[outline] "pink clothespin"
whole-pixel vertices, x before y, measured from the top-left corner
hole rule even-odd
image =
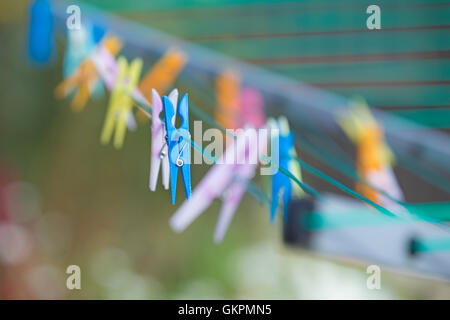
[[[239,127],[245,127],[246,124],[252,124],[256,128],[260,128],[265,125],[266,121],[264,113],[264,102],[261,93],[257,90],[250,87],[246,87],[241,90],[240,97],[241,115],[238,121]]]
[[[152,89],[152,102],[153,106],[152,111],[152,121],[151,130],[152,134],[150,174],[149,179],[149,187],[151,191],[155,191],[160,167],[162,166],[162,183],[166,191],[169,187],[170,169],[168,153],[168,146],[165,137],[167,133],[163,122],[160,118],[160,114],[163,109],[162,100],[156,89]],[[170,93],[168,97],[175,109],[178,103],[178,90],[174,89]]]
[[[218,162],[206,175],[193,193],[190,199],[185,201],[182,205],[172,217],[170,221],[171,226],[176,232],[181,232],[201,214],[211,203],[214,199],[219,197],[223,194],[223,202],[215,232],[214,237],[215,242],[221,242],[231,221],[235,211],[246,189],[247,183],[254,175],[257,166],[258,154],[258,136],[250,134],[249,135],[243,134],[243,137],[247,136],[250,139],[242,138],[237,138],[236,145],[229,146]],[[226,162],[228,159],[233,159],[232,163]],[[245,130],[255,130],[252,128],[246,128]],[[256,159],[252,163],[250,159]]]

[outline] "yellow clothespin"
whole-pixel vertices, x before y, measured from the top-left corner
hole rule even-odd
[[[100,80],[94,64],[92,60],[89,58],[84,61],[81,64],[73,73],[59,84],[55,89],[55,96],[58,98],[65,98],[70,94],[78,87],[78,89],[71,103],[72,110],[77,111],[81,111],[85,106],[92,91]],[[99,45],[105,46],[112,55],[115,57],[122,47],[121,41],[115,37],[107,36]]]
[[[300,164],[293,159],[297,157],[297,153],[294,146],[293,146],[289,152],[291,159],[289,162],[288,169],[299,181],[303,181],[301,171]],[[290,129],[288,121],[285,116],[280,116],[278,120],[281,135],[286,136],[290,134]],[[303,197],[305,194],[303,190],[297,183],[293,183],[293,193],[298,197]]]
[[[150,103],[152,100],[152,89],[155,89],[159,94],[163,95],[173,83],[186,64],[187,62],[187,57],[183,52],[176,49],[169,49],[164,55],[147,73],[143,78],[139,85],[139,89]],[[142,112],[138,112],[138,121],[142,123],[143,121],[149,119]]]
[[[237,127],[237,114],[239,107],[239,102],[241,82],[239,76],[234,72],[230,70],[225,70],[221,75],[217,77],[215,84],[217,106],[217,110],[215,113],[215,118],[217,122],[225,128],[229,129],[233,129]]]
[[[109,143],[115,127],[114,147],[118,149],[122,147],[124,141],[127,125],[127,120],[131,112],[132,112],[133,102],[131,94],[138,84],[143,63],[142,59],[134,59],[129,66],[126,58],[122,56],[118,58],[118,73],[115,86],[112,92],[101,136],[101,143],[105,144]]]

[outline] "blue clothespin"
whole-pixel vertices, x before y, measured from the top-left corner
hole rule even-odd
[[[170,168],[170,181],[172,204],[175,203],[178,169],[181,168],[181,172],[185,190],[186,197],[190,199],[191,193],[190,157],[190,141],[191,137],[189,131],[188,104],[188,96],[186,93],[181,99],[178,105],[177,112],[181,119],[181,124],[179,129],[175,128],[174,121],[175,114],[174,107],[168,97],[164,96],[163,101],[164,118],[167,134],[166,140],[168,145]]]
[[[47,64],[51,58],[54,50],[54,40],[53,21],[53,17],[50,4],[48,0],[35,0],[30,7],[30,15],[28,39],[28,55],[31,62],[43,65]]]
[[[291,179],[285,174],[279,170],[272,176],[272,192],[271,190],[272,200],[270,210],[272,224],[275,220],[276,213],[278,206],[280,194],[282,194],[284,219],[287,220],[288,207],[292,197],[292,192],[293,192]],[[294,147],[294,138],[293,134],[290,130],[286,119],[279,118],[281,119],[275,122],[277,127],[280,129],[278,138],[279,138],[279,166],[289,171],[289,166],[292,156],[292,151]]]
[[[98,23],[94,23],[92,27],[93,29],[93,38],[95,43],[98,44],[103,38],[106,32],[106,31],[102,23],[96,22]]]

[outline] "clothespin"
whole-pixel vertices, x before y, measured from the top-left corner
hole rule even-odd
[[[51,6],[48,0],[35,0],[30,7],[30,17],[28,39],[28,54],[30,61],[39,65],[44,65],[48,63],[51,58],[54,51],[54,41],[53,18]]]
[[[85,60],[91,56],[97,46],[96,43],[94,31],[94,26],[88,23],[82,24],[80,29],[76,30],[67,29],[67,43],[66,52],[64,58],[64,78],[66,78],[72,74]],[[103,93],[101,81],[98,81],[92,91],[93,96],[99,96]]]
[[[93,27],[83,23],[79,29],[70,30],[72,29],[67,29],[67,42],[65,55],[64,60],[64,76],[65,78],[71,75],[79,66],[84,60],[88,58],[95,48],[95,44],[93,32]]]
[[[300,166],[293,159],[296,155],[294,144],[294,138],[293,134],[290,130],[288,122],[285,117],[279,117],[278,121],[271,119],[268,121],[270,126],[279,130],[279,135],[272,138],[278,139],[279,161],[279,166],[290,171],[299,181],[302,181]],[[304,191],[299,187],[293,187],[291,179],[285,174],[279,170],[272,176],[272,184],[271,193],[272,199],[270,211],[271,213],[271,222],[274,222],[280,196],[282,195],[284,218],[287,219],[288,207],[294,191],[298,197],[304,197]]]
[[[265,125],[266,121],[264,113],[264,102],[263,98],[261,94],[257,89],[246,87],[241,90],[240,95],[240,115],[237,120],[238,127],[244,128],[246,124],[250,124],[256,128],[259,128]]]
[[[188,96],[186,93],[181,99],[179,103],[177,112],[181,119],[181,124],[179,128],[175,128],[175,122],[176,110],[169,98],[165,96],[163,98],[164,119],[167,133],[167,141],[169,154],[170,174],[170,180],[172,204],[175,204],[178,169],[181,168],[181,172],[185,190],[186,197],[190,199],[191,191],[190,158],[190,142],[191,136],[189,131],[188,104]]]
[[[95,66],[96,70],[100,77],[103,81],[106,87],[109,91],[113,91],[116,81],[118,73],[118,65],[116,60],[113,54],[104,46],[99,46],[91,56],[91,59]],[[151,108],[151,105],[141,92],[136,88],[130,93],[134,101]],[[129,127],[136,127],[136,122],[133,117],[130,116]],[[151,114],[146,114],[147,118],[151,118]]]
[[[364,100],[360,98],[354,100],[354,104],[345,112],[339,115],[337,120],[339,124],[348,137],[355,143],[357,151],[356,160],[356,165],[358,174],[371,184],[376,187],[384,191],[397,200],[403,200],[403,194],[397,182],[392,169],[392,165],[395,157],[385,141],[383,130],[371,113],[369,108]],[[367,184],[357,182],[356,187],[357,191],[370,200],[391,209],[393,208],[398,212],[404,212],[404,209],[387,197],[382,195]]]
[[[221,242],[231,221],[243,195],[246,191],[247,185],[254,175],[257,167],[257,163],[252,163],[244,159],[257,159],[258,147],[258,139],[255,135],[243,133],[243,137],[249,137],[248,142],[245,138],[236,140],[235,144],[228,146],[225,152],[210,171],[206,175],[199,184],[193,193],[192,197],[184,202],[170,220],[170,224],[173,229],[178,232],[182,231],[191,223],[211,204],[214,199],[222,197],[222,207],[219,214],[219,218],[214,235],[215,242]],[[233,159],[232,163],[226,161],[228,159]],[[253,128],[247,128],[244,130],[253,130]]]
[[[95,44],[100,43],[103,38],[104,37],[106,32],[104,27],[102,23],[100,23],[96,22],[98,23],[93,23],[92,27],[92,31],[93,37]]]
[[[173,83],[186,64],[187,60],[187,56],[181,51],[177,49],[171,48],[163,55],[146,74],[142,79],[139,85],[139,90],[144,93],[145,98],[152,103],[152,88],[163,95]],[[138,112],[138,119],[141,123],[144,118],[141,117],[142,113]]]
[[[215,80],[215,86],[217,105],[217,109],[215,113],[215,118],[217,122],[225,128],[234,129],[239,127],[239,120],[238,116],[240,99],[240,92],[241,82],[239,76],[234,71],[226,70]]]
[[[129,66],[125,57],[119,57],[118,62],[118,73],[114,89],[112,92],[101,136],[101,144],[108,144],[115,128],[114,147],[118,149],[122,147],[126,131],[128,118],[131,112],[133,105],[131,94],[137,85],[142,68],[142,59],[134,59]]]
[[[55,95],[59,98],[65,98],[74,91],[78,86],[78,89],[72,101],[71,106],[74,111],[81,111],[84,107],[91,93],[97,85],[99,78],[92,56],[83,61],[75,71],[58,85],[55,90]],[[95,54],[102,48],[109,51],[114,56],[120,51],[122,44],[118,38],[107,36],[99,43],[99,48],[96,49]]]
[[[160,96],[156,90],[152,88],[152,120],[151,131],[152,135],[151,152],[151,166],[149,180],[149,187],[151,191],[155,191],[159,172],[161,166],[162,164],[162,181],[163,185],[166,190],[169,188],[169,179],[170,169],[168,153],[168,145],[166,140],[167,132],[163,123],[160,118],[160,114],[163,109],[163,104]],[[178,103],[178,89],[173,89],[168,97],[175,109]],[[174,125],[174,118],[172,122]]]

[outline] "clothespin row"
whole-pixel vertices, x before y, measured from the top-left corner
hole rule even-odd
[[[111,137],[114,126],[116,123],[115,147],[120,148],[123,143],[125,132],[124,122],[132,115],[131,110],[135,101],[149,107],[153,107],[152,115],[146,114],[152,118],[152,139],[151,166],[149,180],[149,188],[154,192],[160,168],[162,165],[162,177],[163,185],[167,190],[170,180],[172,199],[172,203],[175,203],[176,187],[178,168],[181,168],[186,195],[189,199],[191,191],[190,162],[190,139],[188,115],[188,101],[187,94],[180,100],[178,112],[177,112],[178,92],[175,88],[168,96],[161,99],[156,89],[152,89],[152,101],[155,101],[151,105],[137,86],[140,72],[130,70],[126,79],[120,65],[109,51],[100,46],[92,56],[92,60],[98,72],[102,78],[106,86],[112,93],[108,112],[101,138],[102,143],[107,143]],[[175,116],[176,112],[182,120],[180,128],[175,128]],[[163,124],[160,118],[160,111],[164,109],[165,119]],[[124,58],[119,58],[123,65]],[[142,61],[138,62],[141,70]],[[115,112],[119,117],[112,117]],[[123,84],[127,79],[127,86]],[[134,67],[132,62],[130,69]]]
[[[46,65],[51,59],[54,52],[54,24],[51,6],[48,0],[35,0],[30,7],[30,14],[28,38],[28,55],[31,62],[40,65]]]
[[[364,100],[360,99],[355,99],[355,103],[344,113],[340,114],[337,121],[350,140],[354,142],[357,148],[356,163],[356,168],[359,175],[372,185],[388,194],[399,201],[403,200],[403,194],[395,177],[392,167],[395,157],[385,141],[382,127],[378,124]],[[400,214],[407,210],[386,196],[381,194],[369,185],[358,182],[356,184],[356,191],[360,193],[370,200],[391,210]]]
[[[258,151],[265,153],[265,151],[257,148],[267,145],[259,143],[260,138],[251,138],[247,146],[244,139],[237,138],[236,146],[229,146],[218,162],[207,174],[195,190],[191,199],[184,202],[171,219],[170,224],[175,231],[181,232],[209,206],[213,200],[223,194],[223,202],[214,236],[215,242],[221,242],[250,180],[254,177],[257,164],[241,160],[246,157],[257,157]],[[293,136],[285,117],[280,117],[278,121],[273,119],[269,120],[267,126],[278,129],[279,135],[271,138],[279,140],[279,144],[272,144],[275,148],[279,148],[279,166],[289,169],[297,179],[301,180],[301,173],[299,164],[293,160],[297,155],[294,147]],[[237,126],[247,123],[255,126],[246,127],[246,130],[254,130],[254,127],[261,127],[265,119],[262,111],[263,105],[263,100],[259,92],[250,88],[244,88],[240,93],[240,102],[241,109],[231,110],[240,115],[234,119],[239,119]],[[294,192],[299,197],[304,197],[304,191],[299,187],[293,187],[290,178],[279,170],[272,177],[272,190],[271,221],[274,221],[280,195],[283,195],[284,215],[286,219],[289,204]],[[228,165],[224,159],[241,159]],[[250,138],[256,136],[249,133]],[[246,136],[247,132],[242,134]]]
[[[268,120],[269,127],[279,132],[277,137],[276,134],[272,137],[273,141],[272,146],[278,147],[276,141],[278,141],[279,159],[279,167],[286,168],[300,181],[302,181],[301,170],[299,164],[293,159],[297,156],[294,145],[294,137],[289,127],[288,121],[283,115],[277,119],[279,120],[271,119]],[[283,203],[283,214],[286,222],[289,204],[292,198],[293,193],[299,198],[304,197],[304,191],[297,185],[293,186],[290,178],[285,174],[279,170],[274,174],[272,176],[271,194],[272,200],[270,209],[271,223],[275,221],[276,212],[278,207],[280,195],[282,197]]]
[[[175,231],[181,232],[207,208],[214,199],[221,197],[223,202],[214,236],[215,243],[222,241],[249,182],[253,178],[257,166],[256,162],[245,161],[245,159],[258,159],[258,151],[265,153],[267,143],[260,141],[262,137],[249,134],[250,140],[239,138],[229,140],[229,144],[225,152],[218,160],[214,166],[201,181],[193,193],[191,199],[184,202],[171,219],[170,224]],[[226,110],[228,115],[235,120],[221,124],[230,125],[234,128],[241,127],[245,129],[241,136],[246,137],[248,131],[263,127],[265,123],[265,118],[263,110],[263,100],[261,94],[256,89],[248,88],[237,90],[236,83],[232,83],[236,78],[230,79],[230,74],[225,74],[222,79],[217,80],[219,100],[230,95],[229,91],[233,91],[232,95],[237,99],[233,107],[223,101],[222,110]],[[220,115],[221,119],[229,121],[229,119]],[[227,159],[233,159],[232,163],[227,163]]]
[[[177,104],[178,91],[174,91],[167,97],[161,98],[156,90],[152,90],[151,98],[154,114],[152,121],[152,143],[151,166],[149,181],[150,190],[155,190],[160,167],[162,166],[162,179],[165,189],[170,183],[172,203],[175,203],[178,171],[180,168],[187,199],[191,197],[190,164],[190,138],[188,116],[188,99],[186,94]],[[106,37],[93,53],[78,68],[69,78],[74,83],[81,82],[80,86],[86,86],[86,79],[82,79],[83,68],[93,69],[92,76],[100,74],[108,89],[112,91],[111,97],[101,136],[101,142],[105,144],[109,142],[115,130],[114,146],[119,149],[123,144],[127,126],[129,127],[132,118],[133,99],[149,105],[148,99],[138,87],[139,77],[142,67],[141,59],[135,59],[129,67],[125,57],[120,57],[116,63],[114,56],[120,49],[121,45],[113,45],[121,42],[116,39]],[[230,104],[222,103],[222,109],[234,114],[232,128],[242,127],[251,122],[256,127],[261,127],[265,121],[262,110],[263,106],[263,100],[259,92],[251,88],[240,89],[240,84],[235,75],[226,72],[217,82],[218,86],[223,92],[218,94],[218,100],[224,102],[226,96],[232,94],[234,102]],[[229,203],[225,205],[219,221],[215,237],[217,242],[222,239],[246,187],[247,182],[253,177],[256,165],[239,165],[233,169],[234,173],[230,174],[233,179],[232,183],[228,183],[226,198]],[[169,52],[147,75],[139,86],[145,88],[146,84],[156,82],[165,65],[172,66],[171,76],[162,78],[160,87],[165,89],[174,79],[185,63],[183,54]],[[272,221],[278,204],[278,195],[282,192],[286,193],[283,197],[286,208],[293,191],[288,177],[288,182],[278,183],[279,177],[275,176],[273,180],[275,196],[271,211]],[[177,113],[182,120],[180,128],[175,128],[175,117]],[[252,146],[244,151],[245,155],[254,154],[255,141]],[[289,142],[289,157],[293,156],[294,149],[293,144]],[[159,116],[160,110],[164,111],[164,125]],[[70,87],[66,81],[59,89]],[[287,160],[286,167],[294,166]],[[281,126],[285,128],[284,121],[280,119]],[[282,152],[283,162],[287,158]],[[175,59],[175,64],[169,61]],[[285,144],[281,143],[283,150]]]
[[[258,159],[258,152],[266,153],[267,141],[261,141],[262,137],[248,133],[248,131],[263,127],[265,123],[265,119],[263,111],[263,100],[260,93],[256,90],[251,88],[245,88],[240,92],[239,103],[242,109],[231,109],[229,113],[235,112],[235,125],[244,127],[244,131],[241,136],[237,136],[227,148],[225,152],[210,171],[205,176],[194,191],[190,200],[185,201],[170,220],[170,224],[175,231],[180,232],[187,228],[216,198],[222,198],[222,206],[214,235],[214,242],[221,242],[224,237],[239,204],[247,188],[249,182],[255,174],[258,163],[249,159]],[[246,141],[246,136],[251,137]],[[229,163],[228,159],[234,160]]]
[[[213,239],[217,242],[221,242],[244,193],[248,183],[254,175],[258,163],[251,163],[244,159],[257,159],[258,145],[258,139],[255,135],[249,134],[250,140],[237,138],[236,145],[230,145],[214,166],[207,174],[198,185],[189,201],[185,201],[172,217],[170,221],[171,226],[176,232],[181,232],[191,223],[211,204],[213,200],[223,195],[222,200],[222,206]],[[227,163],[227,159],[233,159],[232,163]],[[250,127],[244,130],[255,130]],[[245,132],[241,136],[247,136]]]
[[[55,95],[59,98],[65,98],[74,91],[77,90],[72,100],[71,106],[73,110],[80,111],[84,108],[92,92],[98,84],[99,76],[92,57],[90,57],[84,60],[75,71],[60,83],[55,90]],[[98,45],[96,52],[103,49],[109,51],[110,54],[114,56],[119,52],[122,47],[121,41],[117,38],[109,36],[105,36],[103,40]]]

